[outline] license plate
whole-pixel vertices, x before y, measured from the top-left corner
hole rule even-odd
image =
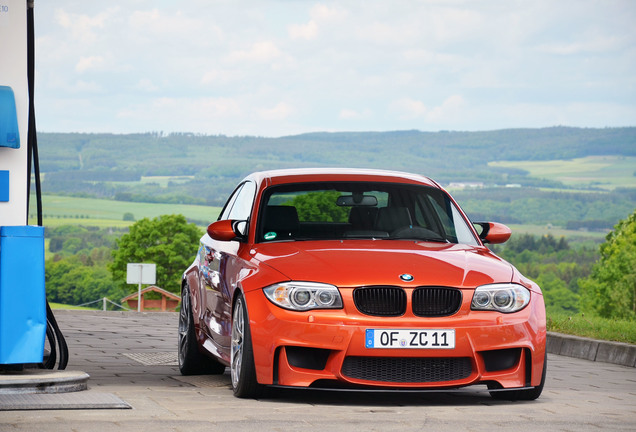
[[[455,348],[455,330],[443,329],[419,329],[415,330],[401,329],[366,329],[366,340],[365,344],[366,348],[388,348],[421,349],[451,349]]]

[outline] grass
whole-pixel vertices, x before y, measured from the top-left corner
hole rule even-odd
[[[49,303],[50,306],[52,310],[97,310],[97,308],[86,307],[80,306],[67,305],[58,303]],[[98,305],[101,306],[101,303]]]
[[[559,181],[566,185],[579,188],[596,187],[612,191],[618,187],[636,187],[636,157],[620,156],[590,156],[569,160],[533,161],[507,161],[491,162],[487,165],[494,167],[502,167],[522,169],[528,171],[530,176],[552,180]]]
[[[527,234],[538,236],[544,236],[551,235],[557,239],[564,237],[570,244],[598,244],[604,242],[607,234],[610,230],[598,231],[576,230],[568,230],[559,226],[547,225],[524,225],[510,224],[509,227],[512,231],[512,236]]]
[[[198,221],[203,224],[216,220],[221,209],[216,207],[197,205],[128,202],[120,201],[50,195],[44,195],[42,199],[43,215],[43,222],[44,226],[77,225],[108,227],[125,227],[131,225],[134,221],[123,221],[124,214],[131,213],[136,221],[145,217],[152,218],[165,214],[182,214],[190,220]],[[30,214],[30,222],[35,223],[35,216]]]
[[[141,185],[148,184],[156,184],[163,188],[167,188],[171,183],[185,183],[195,178],[192,176],[142,176],[140,181],[110,182],[108,183],[122,185],[133,186],[137,184]]]
[[[65,225],[74,225],[93,226],[101,228],[121,228],[130,226],[135,221],[123,221],[124,213],[132,213],[136,221],[145,217],[151,218],[166,214],[183,214],[190,220],[198,221],[202,226],[215,220],[220,212],[220,207],[193,205],[165,204],[143,203],[49,195],[43,195],[43,226],[54,227]],[[567,230],[559,227],[546,225],[510,225],[514,235],[526,233],[541,236],[551,234],[557,238],[564,236],[569,242],[588,241],[596,243],[604,241],[606,232]],[[35,215],[30,215],[30,223],[35,223]]]
[[[614,319],[586,316],[584,314],[548,313],[547,324],[548,331],[561,333],[602,340],[612,341],[636,344],[636,321]]]
[[[48,227],[56,227],[64,225],[76,225],[103,228],[123,228],[128,227],[135,222],[129,221],[121,221],[110,219],[101,219],[85,218],[77,219],[53,217],[44,216],[43,219],[43,226]],[[36,220],[34,217],[30,217],[30,224],[36,224]]]

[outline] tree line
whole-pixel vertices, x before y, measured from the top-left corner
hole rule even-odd
[[[50,258],[46,260],[45,271],[47,299],[52,302],[57,302],[72,305],[78,305],[106,297],[117,303],[124,297],[137,289],[136,286],[126,284],[126,268],[128,262],[151,263],[157,264],[157,285],[169,291],[179,293],[181,274],[193,260],[202,230],[193,223],[188,223],[183,215],[166,215],[151,219],[145,218],[138,221],[128,229],[101,228],[76,226],[62,226],[46,230],[46,234]]]
[[[173,134],[166,135],[158,133],[132,134],[39,133],[41,170],[44,174],[43,189],[48,193],[78,194],[82,193],[111,198],[118,192],[132,192],[123,182],[133,182],[144,176],[194,176],[192,182],[175,186],[174,194],[206,199],[207,204],[214,204],[217,196],[226,196],[242,177],[254,171],[269,169],[326,166],[393,169],[428,175],[443,183],[454,181],[482,181],[487,184],[519,183],[529,187],[564,187],[557,182],[529,177],[527,172],[521,169],[492,167],[487,164],[492,161],[542,160],[568,159],[593,155],[636,156],[636,127],[593,129],[554,127],[541,129],[518,129],[478,132],[428,132],[414,131],[335,133],[314,133],[276,138],[260,137],[230,137],[219,135]],[[136,183],[133,191],[146,199],[155,196],[174,197],[158,186],[140,185]],[[220,193],[207,194],[208,187]],[[207,187],[201,190],[202,181]]]
[[[68,226],[47,230],[49,250],[52,254],[45,265],[47,298],[51,301],[77,305],[105,297],[117,301],[135,290],[135,286],[126,284],[126,263],[131,262],[148,262],[157,264],[157,285],[175,293],[179,292],[181,274],[193,260],[202,230],[179,215],[166,215],[151,219],[144,218],[131,226],[129,231]],[[543,290],[548,313],[574,313],[583,312],[604,317],[636,320],[636,210],[618,223],[599,248],[586,246],[572,247],[564,237],[522,235],[513,237],[505,244],[491,246],[493,251],[516,266],[523,274],[537,282]]]

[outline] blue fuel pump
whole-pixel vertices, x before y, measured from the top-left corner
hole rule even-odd
[[[5,226],[0,228],[0,364],[30,364],[43,362],[46,327],[46,305],[44,275],[44,228],[37,226]]]
[[[58,369],[65,369],[68,359],[68,347],[46,300],[44,262],[44,229],[42,225],[41,194],[34,103],[35,38],[34,29],[33,1],[15,0],[4,0],[0,11],[0,38],[3,42],[0,46],[0,110],[0,369],[22,369],[26,364],[53,369],[57,360]],[[37,226],[28,226],[29,199],[32,173],[34,174],[38,219]],[[45,339],[49,340],[49,351],[45,352]]]

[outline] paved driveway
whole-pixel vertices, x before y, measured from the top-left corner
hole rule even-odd
[[[233,397],[229,385],[229,375],[181,377],[176,366],[176,341],[177,315],[173,313],[88,312],[60,311],[56,316],[67,339],[71,353],[68,369],[85,371],[91,375],[88,392],[106,392],[117,396],[131,405],[133,409],[17,411],[0,412],[0,431],[7,431],[237,431],[432,431],[595,431],[636,431],[636,369],[627,367],[549,355],[548,377],[543,395],[537,401],[512,403],[492,400],[487,393],[470,389],[459,393],[381,393],[301,391],[281,391],[269,398],[258,400],[241,400]]]

